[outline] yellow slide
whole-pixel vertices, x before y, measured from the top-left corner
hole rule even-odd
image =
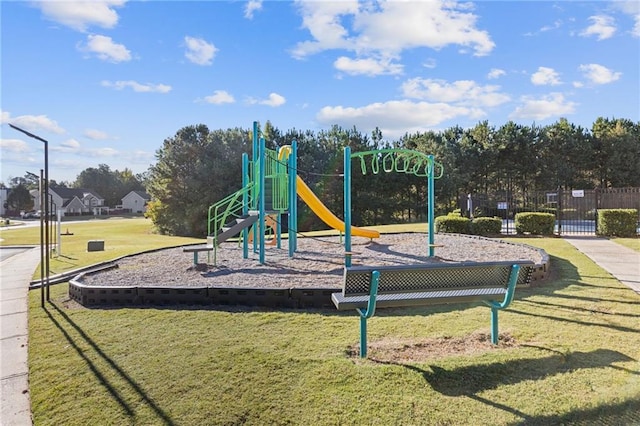
[[[345,226],[344,222],[334,215],[313,192],[299,176],[297,176],[297,193],[300,197],[322,221],[332,228],[345,233]],[[351,232],[353,236],[360,236],[370,238],[378,238],[380,235],[378,231],[364,229],[351,226]]]

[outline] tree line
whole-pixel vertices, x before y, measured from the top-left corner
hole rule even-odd
[[[349,146],[353,152],[393,148],[414,150],[433,155],[444,168],[444,175],[435,183],[436,213],[445,213],[457,207],[462,194],[510,192],[524,194],[539,190],[605,187],[640,187],[640,124],[627,119],[598,118],[589,131],[562,119],[548,126],[524,126],[511,121],[497,128],[484,121],[469,129],[456,126],[440,131],[430,131],[407,134],[395,141],[384,140],[380,129],[375,129],[370,135],[337,126],[317,132],[293,129],[282,131],[267,121],[260,129],[268,148],[275,150],[296,140],[298,145],[298,173],[336,215],[343,215],[343,148]],[[154,200],[148,212],[161,233],[201,236],[206,235],[207,207],[241,188],[241,153],[251,153],[252,130],[238,128],[210,131],[204,124],[181,128],[174,136],[166,139],[156,154],[157,163],[148,170],[147,190]],[[361,173],[359,164],[352,164],[352,217],[355,225],[370,225],[422,221],[426,220],[427,183],[425,178],[401,173]],[[300,206],[298,223],[301,231],[322,228],[323,224],[304,206]]]
[[[274,149],[298,141],[298,173],[327,206],[339,216],[343,215],[343,148],[348,146],[355,152],[393,148],[413,150],[432,155],[444,168],[444,174],[435,184],[436,214],[443,214],[459,207],[459,200],[467,194],[485,194],[489,196],[507,191],[522,196],[539,190],[578,189],[640,186],[640,122],[623,119],[599,117],[589,130],[575,125],[563,118],[548,126],[522,125],[512,122],[496,127],[484,121],[467,130],[456,126],[444,130],[408,133],[394,141],[386,140],[378,128],[368,134],[338,126],[316,132],[296,129],[281,130],[268,121],[259,127],[268,149]],[[129,169],[112,171],[107,165],[85,169],[72,184],[51,182],[50,187],[63,186],[93,189],[105,198],[107,205],[116,205],[130,190],[145,190],[153,197],[147,213],[161,233],[180,235],[206,236],[208,207],[242,187],[242,153],[252,154],[252,129],[235,128],[210,130],[204,123],[180,128],[174,136],[166,138],[156,153],[156,162],[142,175],[134,175]],[[379,173],[362,173],[359,164],[352,164],[352,216],[354,224],[363,226],[381,224],[426,221],[427,182],[425,178],[401,173],[385,173],[382,166]],[[320,229],[324,226],[306,206],[300,205],[298,223],[301,230]],[[12,188],[35,189],[39,183],[36,175],[12,179]]]

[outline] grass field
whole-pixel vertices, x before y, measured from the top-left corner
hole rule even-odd
[[[370,359],[362,361],[352,355],[359,338],[357,315],[330,310],[275,310],[244,308],[180,309],[165,308],[125,309],[85,309],[68,300],[66,283],[51,288],[52,303],[42,310],[37,292],[30,294],[29,323],[29,361],[32,408],[36,425],[221,425],[240,424],[387,425],[640,424],[640,298],[560,238],[514,239],[544,249],[551,257],[553,278],[538,288],[518,289],[514,303],[500,315],[502,339],[497,348],[480,342],[489,332],[489,309],[476,305],[446,306],[427,309],[381,310],[369,322]],[[98,229],[76,228],[85,238],[75,253],[67,246],[75,267],[85,263],[86,238],[105,238],[105,246],[114,252],[101,252],[104,257],[123,253],[179,243],[151,233],[146,222],[131,227],[106,221]]]

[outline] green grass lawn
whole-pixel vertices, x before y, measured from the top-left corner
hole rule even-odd
[[[619,244],[632,249],[636,251],[640,252],[640,238],[615,238],[611,240]]]
[[[107,260],[115,259],[124,255],[160,248],[195,243],[204,243],[206,239],[164,236],[154,233],[150,220],[142,218],[128,218],[112,217],[107,219],[86,220],[78,223],[62,223],[59,238],[57,230],[52,228],[50,242],[55,248],[50,259],[50,274],[54,275],[66,272]],[[4,246],[13,245],[40,245],[40,227],[24,227],[14,226],[0,231],[0,245]],[[92,240],[104,240],[104,251],[87,252],[87,243]],[[34,278],[40,278],[39,268],[34,274]]]
[[[640,424],[640,296],[618,282],[567,243],[557,238],[529,238],[511,240],[543,248],[551,256],[553,279],[536,288],[518,289],[512,306],[500,314],[500,330],[507,339],[496,347],[477,345],[472,351],[454,350],[455,342],[471,342],[471,337],[490,333],[489,308],[477,305],[446,306],[426,309],[380,310],[369,322],[370,359],[362,361],[350,355],[358,345],[359,333],[357,314],[323,310],[274,310],[233,307],[204,309],[168,308],[86,309],[69,302],[66,284],[51,287],[52,303],[41,309],[38,291],[30,294],[29,321],[29,358],[31,399],[35,425],[162,425],[298,424],[329,425],[393,425]],[[162,245],[162,237],[149,233],[139,234],[108,227],[111,223],[105,222],[100,230],[73,228],[85,236],[80,247],[100,232],[107,246],[123,246],[112,254],[119,255],[145,238],[150,247],[135,246],[136,250]],[[78,265],[85,262],[79,248],[71,255]],[[409,361],[401,356],[411,352]],[[166,245],[177,245],[169,238]]]

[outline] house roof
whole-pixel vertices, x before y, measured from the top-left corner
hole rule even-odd
[[[149,199],[150,201],[151,197],[147,192],[139,190],[134,190],[127,194],[128,195],[134,193],[140,197],[141,198],[148,201]]]
[[[50,190],[65,200],[72,199],[73,197],[77,197],[82,200],[87,194],[89,194],[98,199],[103,199],[103,197],[93,190],[90,189],[76,188],[56,187],[54,188],[50,188]]]

